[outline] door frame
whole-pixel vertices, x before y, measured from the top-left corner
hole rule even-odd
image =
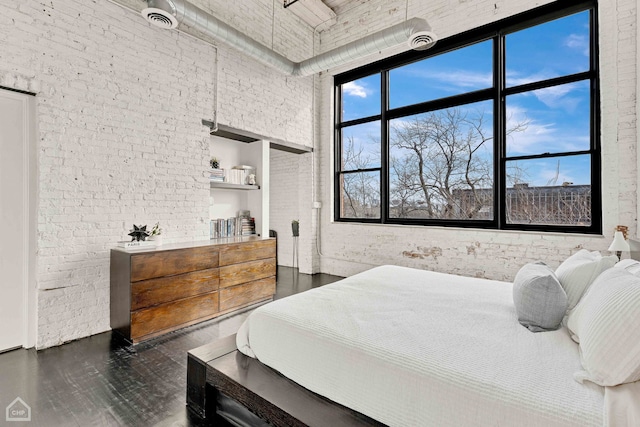
[[[35,347],[37,338],[37,291],[36,268],[37,234],[37,210],[38,192],[37,169],[37,131],[36,94],[3,86],[0,86],[0,95],[20,101],[22,105],[23,114],[25,118],[23,131],[25,136],[22,146],[23,178],[22,183],[22,191],[24,203],[22,207],[22,211],[28,231],[23,237],[24,247],[22,268],[26,282],[23,286],[23,309],[24,317],[22,336],[22,347],[27,348]]]

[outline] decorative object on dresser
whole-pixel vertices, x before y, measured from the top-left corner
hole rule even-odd
[[[147,248],[152,248],[161,244],[161,240],[160,235],[162,230],[159,226],[159,223],[156,223],[151,231],[147,231],[147,225],[142,226],[138,226],[134,224],[132,229],[130,229],[128,235],[132,237],[130,241],[117,241],[117,247],[129,250],[137,250]]]
[[[147,237],[151,234],[146,230],[147,225],[141,226],[136,226],[134,223],[133,227],[128,234],[128,235],[132,237],[131,241],[145,241],[146,237]]]
[[[111,301],[110,316],[112,329],[130,341],[136,343],[246,307],[271,300],[275,292],[275,239],[251,237],[228,239],[224,242],[195,242],[165,245],[161,248],[131,252],[119,249],[111,249]]]
[[[158,246],[163,244],[162,243],[162,229],[159,225],[159,222],[156,222],[152,229],[151,229],[149,237],[149,240],[154,241],[155,241]]]
[[[117,242],[117,247],[128,250],[135,250],[149,248],[153,248],[157,246],[158,242],[154,240],[137,241],[134,240],[130,241],[121,241]]]

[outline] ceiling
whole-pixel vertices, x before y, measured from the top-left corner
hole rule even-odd
[[[283,0],[283,4],[290,11],[295,14],[317,31],[320,32],[329,28],[337,22],[337,14],[341,13],[349,3],[356,3],[358,0]]]
[[[334,10],[342,8],[346,4],[354,2],[354,0],[323,0],[323,1],[326,5]]]

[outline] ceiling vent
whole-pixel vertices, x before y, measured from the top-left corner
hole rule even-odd
[[[419,31],[412,34],[407,41],[408,44],[411,49],[420,51],[429,49],[431,47],[436,43],[436,39],[435,34],[430,31]]]
[[[142,16],[150,23],[155,26],[164,29],[173,29],[178,26],[178,22],[176,18],[171,14],[161,9],[155,8],[146,8],[141,11]]]

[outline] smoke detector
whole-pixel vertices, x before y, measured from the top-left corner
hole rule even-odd
[[[178,26],[178,22],[175,16],[162,9],[156,8],[146,8],[141,11],[142,16],[150,23],[155,26],[164,29],[173,29]]]
[[[436,35],[430,31],[419,31],[412,33],[407,42],[411,49],[420,51],[428,49],[436,43],[437,39]]]

